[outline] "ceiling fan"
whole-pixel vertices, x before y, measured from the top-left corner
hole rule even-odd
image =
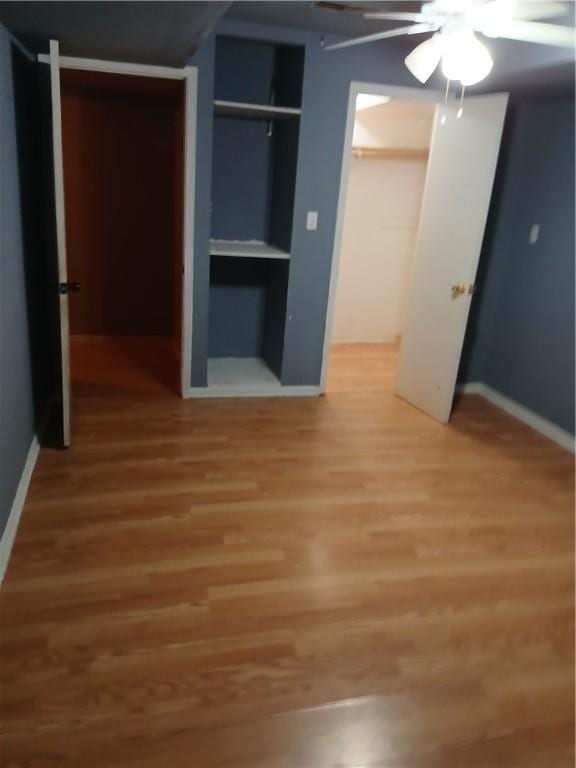
[[[505,38],[541,44],[574,48],[575,40],[573,27],[537,21],[567,15],[570,3],[565,0],[431,0],[423,3],[419,12],[395,12],[363,10],[364,18],[379,21],[411,22],[401,27],[347,40],[326,46],[327,51],[405,35],[432,34],[405,58],[406,67],[422,83],[426,83],[441,62],[442,72],[448,81],[457,80],[464,86],[472,85],[484,79],[492,69],[493,61],[489,51],[476,35],[492,38]],[[352,4],[339,4],[331,2],[325,6],[358,13],[359,7]],[[322,7],[325,3],[317,2],[316,7]]]

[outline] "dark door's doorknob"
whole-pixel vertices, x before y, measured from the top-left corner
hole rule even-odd
[[[80,283],[76,282],[63,282],[59,284],[59,292],[64,295],[73,292],[78,292],[80,289]]]

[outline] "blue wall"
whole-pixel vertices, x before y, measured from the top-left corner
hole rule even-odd
[[[273,143],[268,135],[266,122],[220,117],[214,119],[212,194],[212,237],[230,240],[252,240],[269,241],[270,205],[269,182],[271,175]],[[243,41],[232,38],[220,38],[216,45],[214,89],[214,99],[268,103],[274,70],[274,49],[272,45],[248,45]],[[238,61],[243,64],[239,70]]]
[[[4,28],[0,26],[0,361],[0,533],[3,532],[36,428],[39,405],[38,381],[33,375],[32,357],[37,350],[34,345],[36,320],[29,310],[38,305],[40,285],[38,271],[37,244],[38,180],[35,176],[37,143],[32,132],[36,95],[35,69],[12,42]]]
[[[481,261],[480,286],[474,305],[461,370],[461,380],[484,382],[566,429],[574,431],[574,305],[573,126],[570,101],[528,103],[512,108]],[[215,30],[220,34],[306,45],[299,147],[282,378],[284,384],[311,385],[319,383],[349,86],[352,80],[413,87],[417,85],[404,66],[398,50],[375,44],[326,53],[320,45],[320,35],[303,31],[224,21]],[[199,67],[199,114],[194,293],[194,334],[192,384],[202,386],[206,381],[206,349],[208,330],[208,294],[212,116],[214,45],[213,35],[192,62]],[[535,248],[526,244],[531,223],[541,224],[541,240]],[[316,232],[305,231],[306,211],[319,211],[319,226]]]
[[[413,87],[418,85],[406,68],[399,53],[376,43],[329,53],[321,47],[319,34],[298,30],[224,21],[217,26],[215,33],[305,46],[306,51],[299,138],[299,152],[295,194],[295,200],[282,374],[282,382],[287,385],[317,385],[320,379],[322,356],[346,117],[350,84],[352,80]],[[190,63],[198,66],[199,84],[196,207],[192,373],[192,386],[204,386],[206,382],[206,356],[208,332],[208,301],[209,267],[208,240],[210,232],[212,103],[214,87],[214,34]],[[318,229],[310,232],[305,229],[307,210],[319,211]]]
[[[478,294],[471,313],[460,377],[464,381],[481,381],[574,435],[575,263],[574,212],[574,99],[566,97],[555,101],[526,102],[511,108],[481,262]],[[533,247],[527,243],[532,224],[540,224],[540,240]]]
[[[266,286],[269,265],[266,260],[256,259],[241,259],[221,257],[211,257],[210,313],[209,332],[209,353],[211,357],[262,357],[264,334],[264,319],[266,308]]]
[[[269,191],[272,162],[272,141],[266,136],[266,122],[218,117],[214,119],[212,198],[212,220],[211,233],[213,238],[229,240],[248,240],[269,241],[271,197]],[[239,205],[237,201],[248,201],[247,205]]]

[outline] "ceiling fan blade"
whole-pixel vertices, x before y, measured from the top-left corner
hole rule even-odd
[[[568,3],[554,0],[516,0],[512,0],[512,15],[514,19],[523,20],[527,21],[557,17],[566,15],[568,12]]]
[[[349,2],[342,2],[339,0],[312,0],[311,4],[314,8],[357,15],[374,12],[372,6],[372,2],[363,3],[358,0],[352,0]],[[414,6],[416,0],[390,0],[396,4],[407,2]]]
[[[351,39],[325,46],[325,50],[329,51],[361,44],[404,35],[409,35],[436,32],[439,28],[439,24],[426,23],[406,26],[392,30],[383,31],[369,35]]]
[[[431,17],[421,13],[385,12],[369,12],[363,14],[364,19],[378,20],[422,22],[429,22]]]
[[[509,20],[500,21],[496,28],[485,31],[480,28],[481,32],[490,36],[561,47],[574,48],[575,42],[575,33],[572,27],[537,22]]]

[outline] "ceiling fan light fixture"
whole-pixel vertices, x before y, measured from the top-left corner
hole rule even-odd
[[[491,72],[494,62],[486,46],[476,38],[472,30],[463,29],[452,32],[447,38],[442,56],[442,71],[447,80],[459,81],[464,86],[474,85],[484,79]]]
[[[405,64],[409,71],[423,84],[427,82],[438,65],[442,56],[444,48],[442,36],[437,33],[430,38],[419,44],[405,59]]]

